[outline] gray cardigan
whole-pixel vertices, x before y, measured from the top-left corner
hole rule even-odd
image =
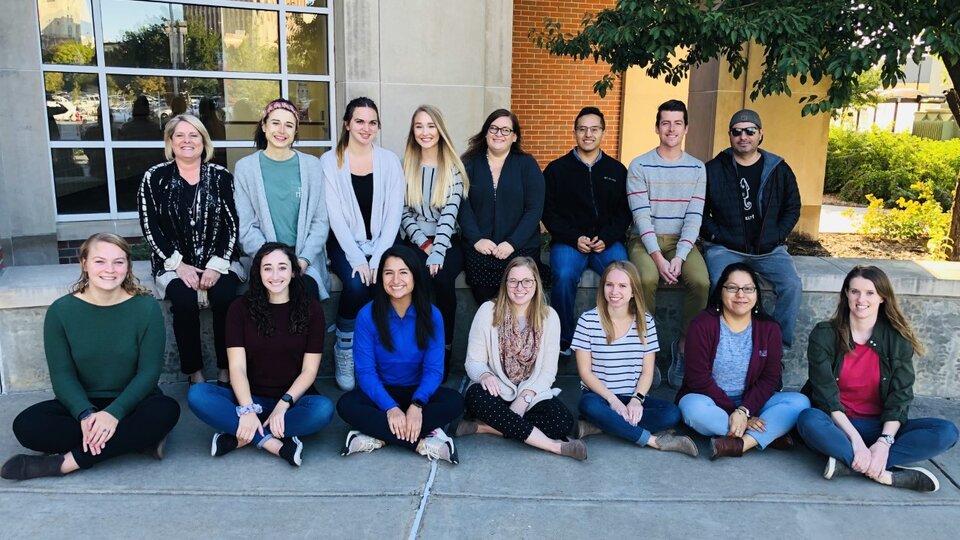
[[[299,160],[301,183],[301,200],[297,228],[296,255],[310,262],[306,272],[319,285],[321,301],[329,298],[330,280],[327,268],[326,243],[329,233],[329,224],[325,199],[324,179],[319,160],[313,156],[297,151]],[[268,241],[277,241],[266,197],[259,156],[262,150],[241,159],[236,163],[234,176],[235,186],[235,202],[240,225],[239,236],[244,252],[251,257]]]
[[[326,196],[330,226],[352,269],[367,263],[372,270],[376,270],[385,251],[394,244],[400,228],[401,216],[404,206],[404,195],[405,179],[399,158],[390,151],[374,144],[373,149],[373,196],[370,229],[373,239],[367,239],[364,222],[352,184],[348,153],[344,152],[342,168],[337,166],[336,150],[332,149],[321,156],[320,161],[325,179]]]

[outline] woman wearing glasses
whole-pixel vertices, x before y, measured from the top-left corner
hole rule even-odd
[[[507,262],[515,256],[527,256],[539,261],[541,243],[539,225],[544,205],[545,185],[541,170],[535,159],[521,149],[521,128],[517,118],[510,110],[498,109],[487,117],[480,132],[471,138],[463,159],[470,182],[468,197],[460,207],[459,222],[466,245],[464,249],[466,278],[478,305],[496,296]]]
[[[707,309],[691,321],[686,348],[686,368],[683,383],[676,397],[685,423],[699,433],[711,437],[711,459],[726,456],[737,457],[754,447],[788,449],[794,444],[788,433],[794,426],[801,411],[810,406],[809,400],[798,392],[780,392],[782,347],[780,328],[763,310],[757,274],[745,263],[734,263],[724,269],[709,299]]]
[[[472,381],[465,394],[465,416],[474,420],[461,420],[456,432],[457,436],[479,433],[488,433],[522,441],[531,446],[557,454],[584,461],[587,456],[586,446],[579,440],[565,440],[574,423],[571,413],[555,396],[560,392],[553,387],[557,371],[560,329],[559,316],[546,304],[540,278],[534,260],[528,257],[517,257],[508,262],[496,299],[485,303],[478,309],[470,330],[465,366],[466,372]]]

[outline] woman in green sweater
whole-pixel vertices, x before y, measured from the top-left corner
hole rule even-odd
[[[23,411],[13,422],[14,435],[23,446],[48,455],[16,455],[4,464],[0,473],[3,478],[21,480],[45,476],[60,476],[127,453],[142,452],[162,460],[165,438],[179,418],[180,409],[177,401],[162,394],[157,385],[162,366],[165,343],[165,327],[159,304],[140,284],[132,272],[130,248],[123,238],[109,233],[97,233],[86,240],[80,249],[81,275],[69,294],[56,300],[47,311],[44,324],[44,345],[55,399],[36,404]]]

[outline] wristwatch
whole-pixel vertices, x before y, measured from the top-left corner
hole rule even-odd
[[[637,392],[631,397],[638,399],[638,400],[642,406],[643,405],[645,401],[646,397],[643,393]]]
[[[420,409],[424,409],[425,404],[423,401],[418,398],[419,399],[414,399],[411,404],[415,406]]]
[[[882,441],[891,446],[893,445],[895,441],[895,437],[893,435],[885,434],[881,434],[878,440]]]
[[[281,398],[281,402],[282,401],[288,404],[289,408],[291,408],[294,406],[295,402],[293,398],[289,393],[285,393]]]
[[[528,404],[528,405],[532,403],[533,397],[528,394],[523,396],[524,401]]]

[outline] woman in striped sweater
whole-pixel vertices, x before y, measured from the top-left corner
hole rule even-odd
[[[445,333],[444,381],[449,373],[455,316],[457,306],[455,285],[456,279],[463,268],[463,253],[457,235],[457,218],[461,202],[469,185],[463,165],[451,141],[439,110],[429,105],[422,105],[416,109],[412,118],[403,161],[406,185],[405,206],[400,223],[406,240],[412,243],[418,256],[426,266],[432,279],[436,305],[443,316]]]
[[[649,446],[658,450],[679,452],[695,457],[700,453],[690,437],[674,435],[667,430],[680,422],[681,416],[678,407],[666,401],[646,396],[652,385],[655,355],[659,349],[654,319],[645,309],[638,270],[629,261],[615,261],[607,266],[601,277],[602,288],[597,291],[597,307],[584,313],[579,320],[571,347],[575,352],[583,393],[579,405],[582,418],[577,425],[577,438],[604,432],[622,438],[641,446]]]

